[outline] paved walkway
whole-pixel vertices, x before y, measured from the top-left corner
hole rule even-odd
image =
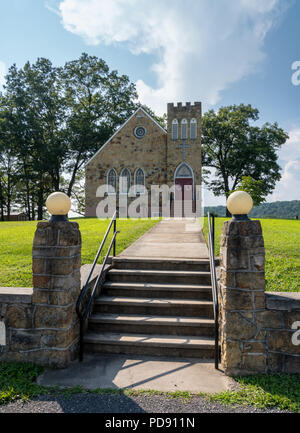
[[[209,393],[219,392],[230,389],[234,387],[235,382],[220,371],[215,370],[213,363],[204,361],[200,362],[194,358],[175,358],[140,356],[105,354],[101,355],[85,354],[82,364],[75,360],[68,369],[54,370],[47,370],[43,375],[38,378],[38,383],[42,385],[51,386],[74,387],[80,385],[87,389],[108,388],[118,389],[122,388],[166,391],[188,391],[194,393],[204,392]]]
[[[123,257],[161,258],[165,259],[169,258],[184,259],[199,259],[208,258],[208,251],[203,232],[198,219],[165,219],[161,221],[126,249],[118,256]]]

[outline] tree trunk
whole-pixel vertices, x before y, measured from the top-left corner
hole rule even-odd
[[[41,220],[43,220],[43,206],[39,204],[38,207],[38,215],[37,219],[40,221]]]
[[[56,167],[56,168],[52,170],[50,174],[51,176],[51,187],[54,193],[55,192],[60,190],[60,179],[59,168]]]
[[[226,206],[226,217],[230,217],[229,218],[232,216],[228,209],[227,208]]]
[[[27,216],[30,221],[31,219],[31,212],[30,193],[29,178],[28,176],[25,163],[23,163],[23,168],[25,179],[26,190],[25,205]]]
[[[10,179],[11,181],[11,175],[10,170],[8,170],[7,175],[7,215],[8,221],[10,220],[11,208],[11,184]]]
[[[60,176],[59,167],[56,167],[55,180],[54,190],[57,191],[59,191],[60,187]]]
[[[224,178],[225,188],[225,193],[226,201],[228,197],[230,192],[229,188],[229,184],[228,179],[227,177]],[[232,216],[227,207],[226,205],[226,217],[230,218]]]
[[[26,192],[25,206],[28,219],[31,220],[31,211],[30,194],[28,190]]]
[[[29,221],[30,219],[31,221],[31,210],[29,197],[26,197],[26,201],[25,205],[26,213]]]
[[[73,171],[72,176],[69,183],[68,187],[67,194],[69,197],[71,196],[73,187],[75,182],[75,178],[77,171],[77,167],[76,165]]]
[[[38,208],[37,211],[38,215],[37,216],[38,220],[42,220],[43,219],[43,215],[44,199],[44,189],[42,183],[40,183],[38,191],[38,197],[37,204]]]
[[[68,186],[67,195],[70,197],[72,193],[72,190],[75,182],[77,171],[78,173],[79,168],[82,164],[83,163],[79,164],[81,154],[80,152],[77,156],[76,162],[72,173],[72,177],[71,178]]]
[[[31,220],[33,220],[34,222],[35,218],[35,203],[32,197],[31,199]]]
[[[4,204],[3,189],[1,179],[0,181],[0,207],[1,217],[1,221],[4,221]]]
[[[11,209],[10,201],[8,198],[6,209],[7,207],[7,220],[10,221],[10,215],[11,211],[10,213]]]
[[[43,202],[39,202],[38,204],[37,215],[37,219],[40,220],[38,221],[43,220]]]

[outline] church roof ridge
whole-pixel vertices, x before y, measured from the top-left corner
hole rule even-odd
[[[140,110],[142,110],[151,120],[167,134],[167,131],[142,107],[140,105],[134,112],[115,132],[98,150],[88,161],[85,165],[85,167],[90,164],[90,163],[105,147],[115,136],[134,116]]]

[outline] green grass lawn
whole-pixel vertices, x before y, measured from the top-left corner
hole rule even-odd
[[[300,221],[294,220],[272,219],[260,219],[262,227],[265,244],[266,254],[266,291],[282,291],[287,292],[300,291]],[[216,218],[215,253],[219,256],[221,231],[223,224],[229,218]],[[204,225],[204,230],[207,235],[208,229],[208,225],[207,218],[205,218]]]
[[[268,291],[300,291],[300,221],[272,219],[261,219],[266,250],[266,275]],[[0,286],[7,287],[13,286],[22,287],[32,287],[31,263],[32,247],[33,238],[37,222],[0,222]],[[110,220],[100,220],[96,218],[83,218],[75,220],[79,223],[82,236],[82,264],[92,263]],[[117,223],[117,229],[121,232],[117,237],[117,255],[126,248],[159,221],[157,220],[145,219],[120,219]],[[219,255],[220,239],[222,226],[226,218],[216,218],[216,254]],[[204,230],[207,234],[207,219],[205,219]],[[106,249],[102,251],[105,255]],[[109,238],[106,244],[109,245]]]
[[[240,384],[240,389],[236,391],[227,391],[206,396],[209,401],[216,401],[222,404],[231,406],[236,405],[243,405],[252,406],[263,409],[264,408],[276,408],[282,410],[286,410],[290,412],[300,412],[300,374],[270,374],[266,375],[256,375],[233,378]]]
[[[32,247],[33,239],[37,224],[35,220],[25,222],[0,222],[0,286],[5,287],[32,287]],[[82,264],[92,263],[108,226],[110,219],[102,220],[95,218],[80,218],[73,220],[78,222],[82,237]],[[117,236],[117,246],[116,253],[118,254],[136,240],[159,221],[156,219],[121,219],[117,221],[117,230],[121,231]],[[111,239],[111,234],[106,242],[106,246],[103,250],[103,257],[106,253]]]

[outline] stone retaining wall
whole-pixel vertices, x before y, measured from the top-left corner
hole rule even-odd
[[[300,372],[300,340],[295,333],[297,332],[296,322],[300,320],[300,298],[299,293],[281,294],[265,294],[265,252],[261,226],[259,221],[235,221],[231,220],[224,223],[221,240],[220,259],[219,303],[220,307],[220,333],[222,364],[226,373],[234,375],[257,373],[278,372]]]
[[[77,356],[79,333],[79,326],[75,306],[80,291],[81,243],[80,231],[76,222],[40,222],[37,226],[33,244],[33,289],[15,288],[0,289],[0,321],[5,328],[5,338],[2,331],[2,343],[4,339],[6,344],[0,344],[0,361],[30,361],[45,365],[67,366]]]
[[[268,371],[273,372],[300,373],[300,293],[282,293],[266,293],[266,310],[262,316],[262,323],[264,327],[264,332],[266,332],[266,342],[268,358],[267,362],[268,366]]]

